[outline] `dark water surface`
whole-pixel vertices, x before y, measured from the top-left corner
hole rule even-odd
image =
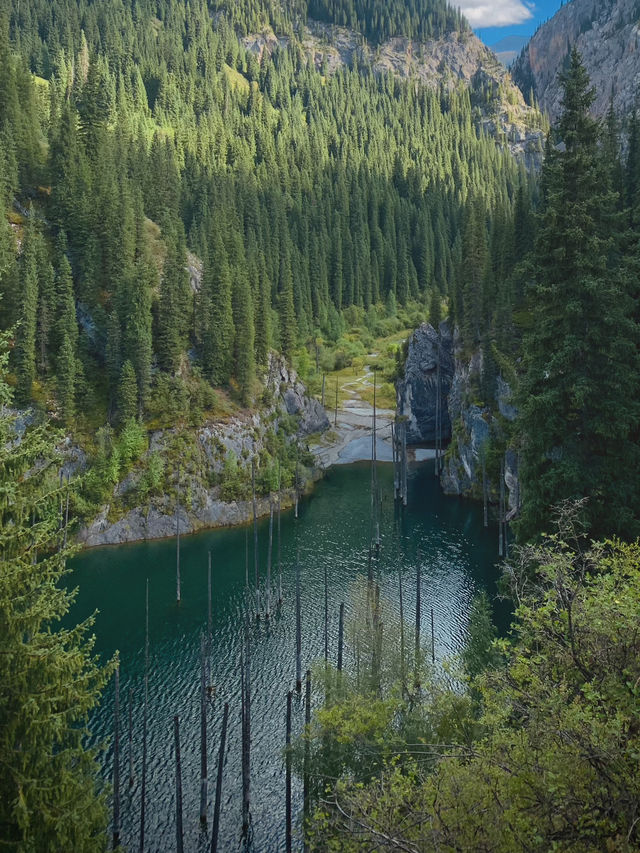
[[[80,590],[70,618],[76,622],[97,608],[97,651],[105,657],[119,649],[121,664],[121,712],[122,842],[129,851],[138,850],[144,659],[144,607],[146,578],[150,589],[150,651],[146,846],[147,851],[175,851],[173,714],[180,714],[185,851],[205,851],[209,841],[199,826],[200,637],[207,624],[207,553],[211,550],[213,586],[213,645],[211,668],[216,691],[209,714],[209,830],[211,822],[223,701],[230,703],[228,747],[224,781],[219,851],[241,850],[240,695],[239,663],[245,595],[245,532],[244,528],[201,533],[181,540],[182,603],[175,602],[175,540],[92,550],[75,558],[71,580]],[[365,463],[335,467],[302,505],[298,522],[290,511],[282,516],[282,581],[285,603],[269,624],[251,626],[252,732],[251,798],[253,849],[259,853],[284,850],[284,781],[285,701],[295,679],[295,554],[299,547],[302,583],[303,669],[324,655],[324,564],[329,570],[330,654],[335,660],[339,603],[345,601],[347,613],[354,579],[366,575],[369,537],[370,469]],[[410,591],[419,552],[422,569],[423,626],[429,624],[429,609],[434,608],[437,658],[457,652],[464,645],[472,596],[481,589],[495,594],[496,528],[483,529],[481,506],[441,495],[431,462],[414,466],[409,478],[409,507],[402,513],[399,550],[395,536],[391,465],[379,465],[379,481],[383,491],[382,548],[377,567],[382,595],[397,602],[397,560],[402,562],[406,586],[405,619],[410,627],[416,619]],[[110,738],[113,728],[114,684],[110,684],[92,721],[93,734]],[[134,786],[128,787],[127,715],[129,687],[133,692],[133,744]],[[269,519],[260,521],[260,570],[265,574]],[[295,699],[294,731],[303,726],[303,703]],[[110,774],[113,758],[111,748],[105,756],[105,771]],[[294,781],[297,814],[301,805],[300,785]],[[253,577],[253,558],[250,533],[250,564]],[[346,666],[352,661],[347,647]],[[274,565],[277,560],[274,533]]]

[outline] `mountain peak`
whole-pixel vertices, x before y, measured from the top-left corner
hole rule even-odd
[[[605,115],[612,101],[618,115],[624,116],[636,105],[638,88],[640,81],[640,50],[637,0],[573,0],[564,6],[538,30],[513,66],[514,78],[527,98],[532,90],[541,107],[554,119],[560,113],[562,94],[560,74],[564,69],[573,45],[577,47],[597,93],[593,111],[598,115]]]

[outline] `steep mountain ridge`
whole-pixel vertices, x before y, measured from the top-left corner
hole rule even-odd
[[[398,36],[377,44],[370,43],[358,32],[337,25],[309,19],[304,27],[300,27],[296,36],[307,60],[318,71],[331,74],[344,67],[368,66],[377,74],[389,74],[433,88],[443,88],[450,91],[460,85],[469,87],[478,123],[487,134],[507,144],[512,154],[525,157],[529,165],[535,164],[541,151],[543,131],[540,113],[525,103],[522,93],[496,55],[471,32],[466,30],[444,33],[425,42]],[[271,28],[265,28],[262,32],[249,34],[241,39],[244,47],[258,58],[279,48],[286,48],[292,41],[292,36],[275,34]]]
[[[561,7],[555,15],[538,30],[512,68],[514,79],[528,99],[532,90],[540,106],[554,119],[560,114],[562,91],[559,75],[565,67],[570,50],[574,45],[578,48],[597,95],[593,110],[597,115],[604,116],[612,100],[617,115],[624,117],[636,106],[638,87],[640,80],[640,3],[636,0],[573,0]]]

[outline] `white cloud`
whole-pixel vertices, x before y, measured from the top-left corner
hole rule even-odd
[[[459,7],[474,29],[495,26],[505,26],[522,23],[532,18],[533,14],[530,8],[520,0],[462,0]]]

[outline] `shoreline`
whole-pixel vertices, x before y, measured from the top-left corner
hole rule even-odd
[[[308,450],[313,454],[315,463],[310,479],[300,497],[311,494],[316,485],[333,466],[371,461],[373,407],[361,398],[353,387],[337,413],[325,410],[331,426]],[[99,548],[165,540],[176,538],[176,507],[161,504],[145,508],[134,507],[114,522],[108,521],[109,505],[105,506],[91,522],[80,529],[74,538],[81,551]],[[245,526],[251,524],[253,519],[253,503],[251,499],[232,502],[221,501],[207,491],[203,505],[195,511],[188,512],[185,506],[180,509],[180,536],[188,536],[210,530]],[[391,409],[376,409],[376,453],[378,463],[385,464],[392,462],[391,427],[396,412]],[[257,498],[257,518],[268,517],[275,493]],[[409,448],[411,462],[421,462],[434,458],[435,451],[429,448]],[[291,488],[281,494],[281,508],[288,510],[294,506],[296,496]],[[357,384],[349,382],[343,388]]]

